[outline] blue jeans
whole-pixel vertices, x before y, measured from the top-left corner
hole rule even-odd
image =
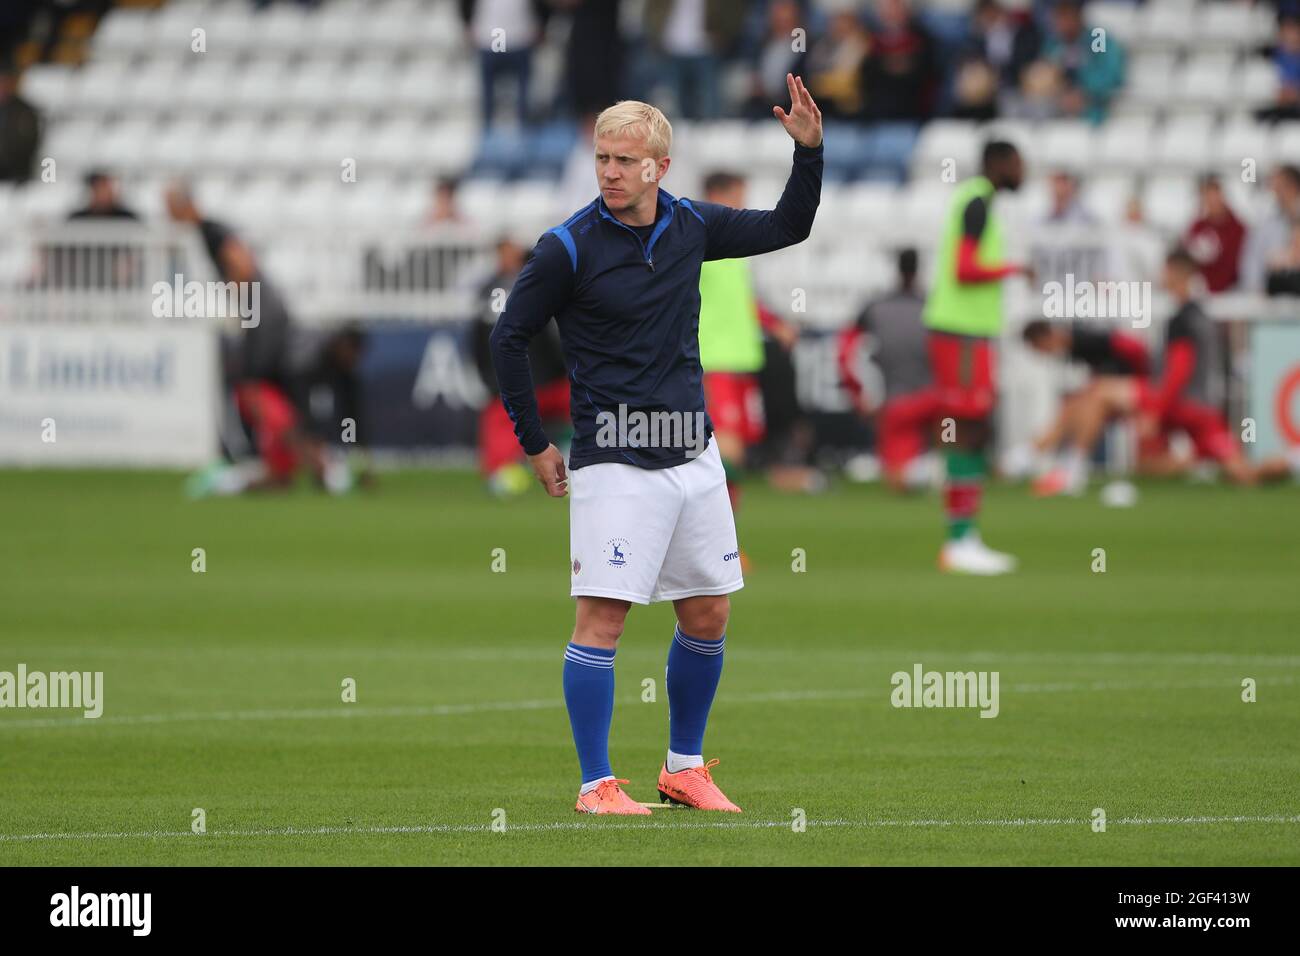
[[[482,84],[482,117],[485,129],[491,126],[495,107],[495,93],[498,81],[503,78],[513,78],[515,82],[517,101],[516,105],[518,121],[521,127],[528,124],[528,98],[530,85],[532,48],[495,52],[485,49],[480,49],[480,65]]]

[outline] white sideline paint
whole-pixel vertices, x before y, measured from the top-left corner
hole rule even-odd
[[[415,705],[383,708],[341,704],[330,708],[198,712],[112,716],[104,715],[94,725],[145,725],[211,721],[215,722],[277,720],[356,719],[370,717],[431,717],[467,715],[483,713],[557,709],[565,707],[562,698],[439,705]],[[1010,684],[1006,687],[1009,693],[1062,693],[1102,691],[1240,688],[1235,677],[1179,682],[1140,682],[1108,681]],[[881,693],[873,687],[848,690],[781,691],[728,695],[724,702],[729,704],[775,703],[866,699]],[[0,731],[83,726],[88,722],[76,717],[0,721]],[[1268,685],[1295,684],[1296,678],[1292,676],[1267,678]],[[616,700],[616,705],[641,704],[639,696]]]
[[[200,841],[218,838],[244,838],[304,836],[492,833],[492,824],[427,824],[402,826],[281,828],[233,830],[212,830],[198,837],[189,831],[157,831],[69,833],[0,834],[0,843],[69,840],[153,839],[185,837]],[[889,820],[807,820],[808,827],[846,828],[850,829],[975,827],[1010,828],[1041,826],[1090,826],[1092,821],[1084,818],[1014,818],[1008,819],[945,820],[941,819]],[[557,822],[508,825],[506,832],[540,832],[594,829],[755,829],[790,828],[791,820],[756,821],[684,821],[660,826],[655,824],[624,824],[611,821],[589,822]],[[1183,826],[1300,823],[1300,815],[1254,816],[1138,817],[1107,820],[1108,826]],[[670,811],[670,816],[690,811]]]
[[[16,646],[30,658],[38,655],[160,659],[205,657],[277,659],[414,660],[475,662],[530,661],[552,663],[562,658],[562,648],[513,645],[466,648],[321,648],[261,645],[252,647],[206,646],[202,647],[81,645],[53,646],[33,644]],[[740,647],[728,648],[729,659],[759,662],[813,659],[835,661],[895,661],[903,657],[910,661],[913,655],[950,661],[991,661],[1005,666],[1011,662],[1119,664],[1147,663],[1273,666],[1300,668],[1300,655],[1132,652],[1112,651],[1050,652],[949,649],[877,648],[854,650],[811,648],[785,649]],[[620,647],[620,660],[634,658],[661,659],[661,647]]]

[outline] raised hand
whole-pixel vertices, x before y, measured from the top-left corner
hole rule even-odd
[[[799,144],[813,149],[822,143],[822,119],[820,111],[801,79],[787,73],[787,83],[792,105],[788,113],[779,106],[773,106],[773,113],[781,122],[790,136]]]

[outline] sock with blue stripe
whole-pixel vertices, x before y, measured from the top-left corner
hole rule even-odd
[[[584,793],[601,781],[613,778],[608,753],[608,741],[614,702],[614,650],[570,644],[566,647],[563,671],[563,690],[581,769]]]
[[[706,640],[690,637],[677,627],[668,655],[666,682],[669,701],[670,743],[666,765],[670,773],[702,765],[703,739],[709,713],[722,672],[725,636],[715,640]]]

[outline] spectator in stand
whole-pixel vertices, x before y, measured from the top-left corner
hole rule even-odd
[[[142,260],[135,247],[128,243],[107,243],[99,241],[68,246],[52,246],[47,254],[47,265],[50,281],[56,284],[68,283],[80,288],[121,289],[143,285],[145,278],[141,270]],[[105,170],[94,170],[84,178],[88,194],[87,204],[69,215],[69,222],[105,221],[139,222],[140,216],[119,201],[116,181]]]
[[[744,112],[752,118],[764,118],[771,115],[771,104],[787,95],[786,74],[804,75],[806,53],[795,49],[793,32],[801,26],[801,10],[796,0],[775,0],[768,9],[767,32],[753,58],[750,70],[749,97]]]
[[[8,61],[28,36],[30,31],[32,21],[39,8],[43,5],[44,0],[6,0],[0,7],[0,60]]]
[[[1267,295],[1300,296],[1300,220],[1292,224],[1289,245],[1274,254],[1270,261],[1266,287]]]
[[[139,220],[140,216],[120,203],[116,180],[104,170],[94,170],[85,176],[85,182],[88,192],[88,204],[70,214],[69,219],[74,220],[97,219],[120,219]]]
[[[1273,106],[1260,112],[1260,118],[1277,121],[1300,119],[1300,16],[1293,12],[1283,12],[1279,19],[1278,40],[1272,54],[1278,77],[1278,89],[1277,98]]]
[[[496,93],[500,79],[511,79],[515,85],[517,122],[521,128],[529,123],[529,99],[533,52],[542,37],[549,10],[544,0],[460,0],[461,15],[468,32],[469,41],[478,49],[482,89],[481,113],[484,129],[490,128],[494,122]]]
[[[721,113],[720,73],[720,59],[731,51],[741,30],[746,12],[746,3],[738,0],[645,0],[645,20],[646,34],[672,90],[678,115],[691,120],[714,119]]]
[[[827,117],[848,118],[858,116],[862,107],[862,65],[871,44],[865,27],[852,10],[843,10],[832,15],[826,34],[812,44],[806,63],[807,83]]]
[[[1217,293],[1233,288],[1238,282],[1239,264],[1246,235],[1245,228],[1228,204],[1219,179],[1211,174],[1202,178],[1200,185],[1201,210],[1198,218],[1190,225],[1183,238],[1183,245],[1198,263],[1208,291]]]
[[[1061,87],[1056,103],[1057,115],[1082,118],[1099,125],[1105,118],[1110,100],[1123,84],[1125,71],[1125,54],[1117,39],[1108,32],[1095,37],[1084,21],[1079,0],[1058,0],[1052,8],[1048,31],[1042,46],[1041,60],[1052,66],[1060,77]]]
[[[998,114],[998,74],[986,60],[975,58],[961,62],[954,79],[952,116],[957,119],[982,122],[994,119]]]
[[[1149,281],[1160,272],[1167,249],[1166,242],[1160,233],[1146,222],[1142,201],[1136,193],[1128,197],[1125,203],[1122,220],[1116,224],[1107,224],[1108,234],[1113,240],[1109,245],[1108,264],[1107,273],[1116,280],[1131,281]]]
[[[1009,118],[1038,122],[1059,116],[1059,104],[1064,88],[1063,77],[1055,65],[1040,59],[1029,64],[1022,70],[1019,87],[1004,90],[999,106],[1000,113]]]
[[[1052,173],[1049,180],[1050,208],[1043,222],[1053,225],[1089,226],[1097,224],[1097,219],[1083,204],[1079,196],[1079,181],[1076,175],[1066,170],[1058,169]]]
[[[0,182],[23,183],[32,177],[41,132],[39,115],[34,107],[17,93],[19,78],[16,70],[7,63],[0,62]]]
[[[1269,273],[1277,261],[1284,257],[1288,247],[1291,243],[1294,223],[1300,219],[1300,167],[1285,164],[1274,172],[1271,182],[1275,203],[1272,209],[1249,229],[1242,254],[1239,273],[1240,283],[1244,290],[1259,292],[1266,291]]]
[[[922,24],[913,14],[906,0],[878,0],[875,11],[876,28],[871,31],[871,47],[863,69],[864,117],[870,121],[895,120],[924,120],[930,116],[938,77],[934,42]]]
[[[571,21],[565,52],[565,90],[568,115],[595,115],[621,98],[623,87],[622,67],[626,57],[619,26],[621,0],[552,0],[552,6],[558,12],[570,12]]]
[[[1031,19],[1011,13],[996,0],[979,0],[972,14],[969,34],[960,52],[965,61],[982,61],[997,72],[999,86],[1013,89],[1019,85],[1022,72],[1026,66],[1037,58],[1041,43],[1038,31]]]
[[[433,226],[444,225],[459,225],[466,222],[466,218],[459,209],[456,200],[456,193],[460,184],[454,177],[443,177],[435,182],[433,203],[425,219],[426,224]]]

